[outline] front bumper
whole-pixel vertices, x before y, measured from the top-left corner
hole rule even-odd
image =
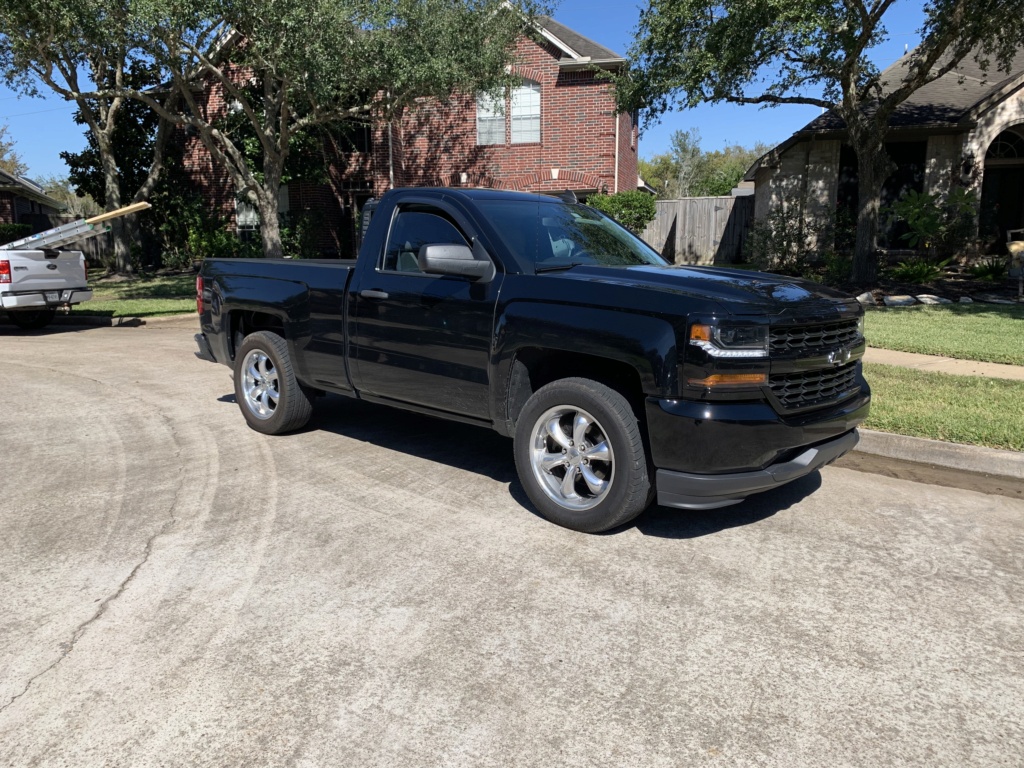
[[[88,289],[78,288],[74,289],[64,289],[53,291],[37,291],[14,294],[8,293],[0,294],[0,305],[4,309],[31,309],[45,307],[58,307],[81,303],[92,299],[93,293]],[[55,298],[48,298],[47,293],[55,294]]]
[[[859,434],[854,430],[839,437],[808,448],[791,460],[775,464],[763,470],[713,475],[685,473],[659,469],[656,474],[656,485],[659,505],[687,509],[712,509],[741,502],[749,495],[775,488],[809,474],[834,461],[853,449],[859,441]]]
[[[717,402],[648,398],[646,408],[652,461],[657,470],[656,479],[659,503],[668,506],[687,508],[713,508],[738,502],[750,494],[774,488],[812,472],[851,450],[859,440],[855,428],[867,418],[870,402],[870,389],[861,376],[859,393],[835,405],[805,413],[780,415],[766,402]]]

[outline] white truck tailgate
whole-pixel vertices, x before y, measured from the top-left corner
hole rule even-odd
[[[92,293],[88,290],[84,255],[79,251],[7,250],[0,250],[0,303],[5,308],[76,303],[90,299]]]

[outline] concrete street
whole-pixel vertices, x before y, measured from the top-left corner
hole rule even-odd
[[[66,328],[28,334],[0,324],[0,766],[1024,766],[1024,500],[833,467],[731,509],[693,514],[654,508],[621,532],[592,537],[557,528],[531,512],[515,478],[510,442],[489,432],[332,397],[320,400],[311,426],[299,434],[269,438],[247,429],[234,401],[229,370],[194,358],[194,320],[135,328]]]

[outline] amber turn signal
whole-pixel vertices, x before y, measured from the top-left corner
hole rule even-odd
[[[691,326],[690,333],[690,340],[712,342],[712,328],[710,325],[702,324],[695,324]]]
[[[695,386],[712,387],[726,385],[764,385],[767,381],[767,374],[715,374],[702,379],[688,379],[688,385]]]

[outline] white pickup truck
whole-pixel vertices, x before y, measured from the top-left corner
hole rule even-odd
[[[151,208],[148,202],[141,202],[86,219],[77,220],[0,246],[0,305],[14,324],[23,329],[40,329],[50,323],[59,309],[65,309],[92,298],[92,291],[88,288],[86,259],[81,251],[57,250],[68,244],[103,234],[110,230],[109,220]]]
[[[81,251],[61,251],[48,249],[28,250],[0,248],[0,304],[13,324],[23,329],[40,329],[50,323],[59,309],[66,308],[92,298],[92,291],[88,288],[86,259]]]

